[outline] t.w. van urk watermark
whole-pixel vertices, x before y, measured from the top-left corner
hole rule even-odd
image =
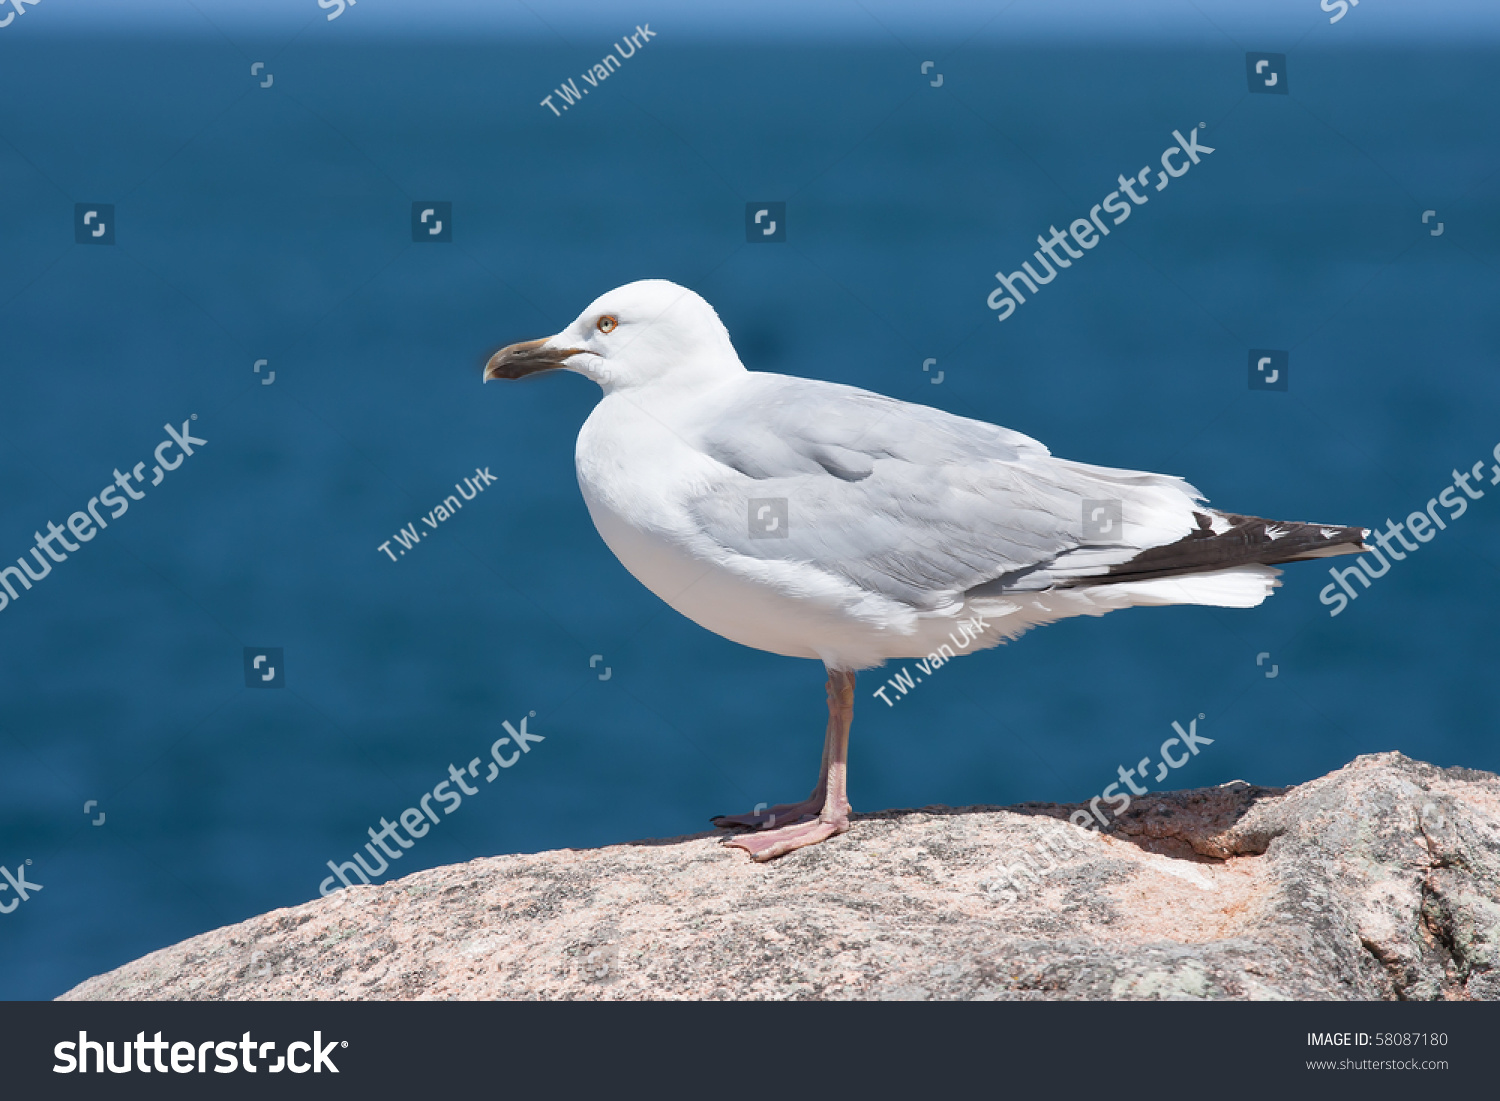
[[[582,78],[588,86],[580,90],[572,78],[563,82],[549,95],[538,104],[549,109],[558,117],[562,113],[552,101],[555,94],[563,103],[563,110],[567,110],[592,88],[597,86],[621,67],[623,59],[629,59],[651,38],[658,33],[650,31],[649,24],[637,25],[636,33],[625,37],[615,44],[613,52],[605,55],[600,61],[582,74]]]
[[[1344,568],[1330,567],[1333,582],[1322,589],[1319,595],[1320,602],[1331,607],[1330,617],[1339,615],[1360,594],[1350,583],[1351,579],[1359,581],[1366,591],[1373,581],[1386,575],[1394,562],[1400,562],[1436,537],[1437,530],[1446,530],[1448,523],[1459,519],[1468,509],[1470,500],[1480,500],[1485,492],[1476,486],[1484,480],[1485,460],[1479,460],[1467,471],[1452,470],[1453,483],[1427,502],[1425,509],[1410,513],[1403,524],[1388,518],[1386,531],[1371,531],[1370,538],[1378,545],[1356,558],[1353,565]],[[1495,461],[1488,484],[1500,485],[1500,443],[1491,451]],[[1438,513],[1439,504],[1450,511],[1446,521]],[[1402,550],[1394,546],[1393,541],[1400,543]],[[1416,543],[1407,538],[1408,531]]]
[[[1118,226],[1130,217],[1133,207],[1146,204],[1150,194],[1137,192],[1137,187],[1146,189],[1152,169],[1148,163],[1133,178],[1121,174],[1117,180],[1121,190],[1112,191],[1090,209],[1088,217],[1075,219],[1065,234],[1049,224],[1050,237],[1037,236],[1040,249],[1033,256],[1045,270],[1045,276],[1033,268],[1030,261],[1024,262],[1021,269],[1010,273],[997,272],[995,277],[1001,284],[987,298],[988,308],[999,311],[996,320],[1004,322],[1027,300],[1016,284],[1024,284],[1031,295],[1037,294],[1040,286],[1052,282],[1060,270],[1068,268],[1085,254],[1068,243],[1068,236],[1083,250],[1091,250],[1111,232],[1110,225]],[[1163,191],[1172,179],[1183,176],[1206,155],[1213,153],[1214,148],[1198,143],[1198,128],[1194,128],[1185,139],[1177,129],[1172,132],[1176,143],[1162,153],[1154,191]],[[1102,211],[1116,216],[1108,223],[1100,216]],[[1066,255],[1058,255],[1059,246]],[[1121,198],[1122,191],[1129,201]]]
[[[397,860],[435,825],[442,821],[430,804],[434,799],[444,806],[444,816],[453,814],[462,804],[464,795],[475,796],[480,789],[467,783],[465,777],[478,780],[481,758],[475,757],[464,770],[450,763],[448,767],[449,779],[441,782],[398,816],[399,824],[380,817],[381,829],[367,828],[371,841],[355,852],[353,861],[336,864],[331,860],[326,864],[335,874],[324,879],[320,885],[320,895],[327,897],[341,889],[332,885],[338,880],[346,887],[355,886],[346,873],[352,873],[360,883],[367,885],[386,873],[389,866],[386,859]],[[510,768],[532,749],[530,744],[545,740],[543,736],[531,734],[527,728],[528,719],[536,714],[532,712],[520,720],[519,730],[508,721],[501,723],[508,734],[496,740],[490,748],[491,761],[485,781],[492,784],[502,769]],[[365,862],[366,851],[378,867]],[[514,747],[507,755],[501,751],[507,744]],[[400,834],[403,827],[411,839]]]
[[[925,675],[929,675],[955,657],[956,653],[952,646],[944,642],[933,654],[915,664],[920,674],[914,678],[905,665],[893,678],[887,680],[887,685],[875,690],[874,695],[893,707],[895,702],[885,695],[887,687],[899,693],[897,699],[904,697]],[[989,625],[977,614],[972,619],[960,621],[959,626],[962,639],[954,639],[952,631],[948,637],[959,650],[964,650],[982,635]]]
[[[462,507],[465,500],[472,500],[490,484],[498,480],[485,468],[476,468],[476,476],[465,478],[463,483],[455,483],[456,495],[449,495],[425,516],[420,518],[421,522],[431,529],[436,530],[440,523],[447,520]],[[427,535],[426,531],[419,532],[414,522],[403,527],[392,539],[400,546],[399,554],[403,556]],[[394,563],[399,557],[391,549],[391,539],[377,546],[377,550],[386,553]]]
[[[135,485],[146,485],[145,472],[147,462],[136,463],[130,474],[113,469],[114,481],[88,500],[84,510],[76,511],[67,518],[66,529],[49,520],[45,537],[40,531],[34,533],[36,546],[29,550],[37,565],[35,572],[24,554],[17,561],[17,566],[0,567],[0,611],[51,573],[53,563],[62,563],[83,544],[94,539],[108,524],[98,509],[101,505],[110,510],[109,520],[118,520],[128,511],[131,502],[142,500],[146,494]],[[194,455],[194,446],[204,446],[207,441],[191,435],[190,421],[182,423],[180,431],[169,424],[163,426],[169,437],[155,446],[152,487],[160,485],[168,472],[177,470],[188,457]],[[169,459],[164,453],[175,446],[180,453]],[[69,532],[77,542],[69,541]],[[20,591],[13,583],[20,582]]]

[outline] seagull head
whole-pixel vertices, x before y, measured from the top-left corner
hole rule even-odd
[[[513,344],[495,353],[485,366],[483,380],[520,378],[545,371],[564,369],[589,377],[608,392],[660,383],[687,385],[744,372],[724,326],[710,304],[695,292],[669,281],[652,279],[629,283],[599,296],[566,328],[552,337]]]

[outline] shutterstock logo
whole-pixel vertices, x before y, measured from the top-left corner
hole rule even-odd
[[[191,435],[190,424],[198,416],[194,414],[177,429],[169,424],[162,426],[167,435],[154,449],[151,481],[146,482],[147,461],[139,462],[126,473],[113,469],[113,481],[88,500],[86,507],[69,515],[65,528],[49,520],[45,537],[39,530],[34,533],[36,545],[30,549],[31,560],[24,553],[14,565],[0,567],[0,607],[2,611],[50,574],[54,563],[61,564],[110,524],[124,516],[132,502],[145,498],[145,487],[158,487],[170,472],[175,471],[207,441]],[[101,507],[108,511],[108,521],[101,513]]]
[[[134,1040],[119,1041],[120,1061],[116,1062],[116,1041],[89,1040],[87,1031],[79,1031],[77,1040],[61,1041],[54,1046],[55,1074],[92,1073],[151,1073],[202,1074],[210,1072],[209,1060],[214,1058],[213,1074],[256,1073],[263,1069],[269,1073],[340,1073],[330,1054],[337,1048],[348,1048],[348,1041],[322,1041],[322,1031],[314,1031],[312,1041],[294,1041],[286,1046],[284,1055],[276,1055],[277,1041],[256,1042],[247,1030],[238,1041],[175,1042],[163,1040],[160,1030],[150,1042],[141,1031]]]
[[[6,13],[0,20],[0,29],[9,26],[15,19],[18,14],[25,15],[28,6],[36,6],[42,0],[11,0],[12,11]]]
[[[1174,179],[1181,178],[1216,150],[1199,140],[1199,131],[1206,126],[1201,122],[1185,136],[1178,130],[1171,131],[1175,144],[1168,146],[1159,157],[1160,170],[1148,163],[1132,176],[1118,175],[1119,189],[1110,192],[1088,210],[1087,216],[1074,219],[1063,231],[1049,224],[1048,235],[1037,235],[1039,249],[1032,254],[1037,267],[1029,260],[1007,275],[1002,269],[994,275],[999,284],[988,296],[987,305],[1002,323],[1046,285],[1085,256],[1131,216],[1134,209],[1149,202],[1152,191],[1163,192]],[[1153,170],[1157,174],[1154,186],[1150,185]]]
[[[331,860],[326,865],[334,873],[320,882],[320,895],[326,897],[340,890],[335,884],[341,882],[345,888],[371,884],[387,873],[388,869],[432,829],[462,806],[465,796],[477,796],[482,789],[468,780],[493,783],[503,770],[510,768],[532,751],[532,743],[540,743],[545,737],[528,731],[528,722],[536,713],[531,712],[520,720],[518,728],[506,720],[501,723],[507,734],[495,740],[490,747],[490,762],[475,756],[464,769],[450,762],[448,776],[397,816],[397,823],[381,817],[381,830],[368,827],[369,842],[353,854],[353,860],[338,864]],[[432,807],[434,801],[444,806],[442,818]],[[481,764],[488,764],[487,773],[481,775]]]
[[[33,863],[28,858],[23,865],[18,866],[18,872],[13,874],[8,868],[0,866],[0,876],[6,882],[0,882],[0,892],[14,890],[15,897],[6,902],[0,902],[0,914],[8,914],[14,912],[21,903],[31,900],[29,892],[35,892],[43,889],[43,885],[27,881],[25,868]]]

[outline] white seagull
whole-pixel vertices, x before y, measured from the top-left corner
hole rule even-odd
[[[1036,625],[1138,605],[1194,604],[1246,608],[1260,604],[1278,583],[1276,563],[1363,551],[1365,528],[1268,520],[1209,509],[1200,493],[1179,477],[1083,464],[1055,457],[1038,441],[1011,430],[844,385],[745,369],[713,307],[695,292],[665,280],[642,280],[606,292],[557,336],[507,346],[489,358],[483,379],[513,379],[561,367],[595,381],[604,394],[578,434],[575,457],[579,486],[599,535],[628,571],[666,603],[706,629],[744,645],[788,656],[821,660],[826,667],[829,715],[819,782],[809,799],[751,814],[715,818],[720,828],[748,827],[728,840],[762,862],[848,830],[847,755],[856,672],[890,660],[939,655],[961,621],[983,624],[967,652],[996,645]]]

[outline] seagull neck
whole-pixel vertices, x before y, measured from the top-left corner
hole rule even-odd
[[[599,383],[606,398],[614,394],[627,395],[633,400],[644,401],[654,404],[670,404],[680,400],[694,400],[747,373],[743,367],[737,364],[731,369],[722,365],[694,366],[683,364],[646,378],[635,377],[622,373]]]

